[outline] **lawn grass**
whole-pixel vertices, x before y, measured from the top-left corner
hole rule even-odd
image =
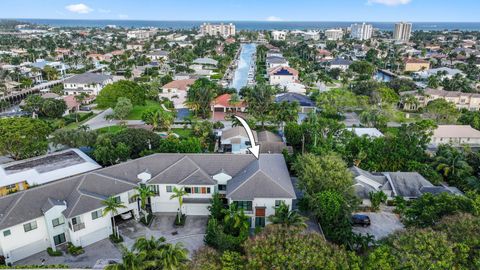
[[[154,109],[161,109],[161,104],[158,102],[150,100],[147,100],[145,105],[140,105],[134,106],[132,110],[128,116],[127,116],[126,120],[141,120],[144,112]]]
[[[178,134],[181,138],[187,138],[192,136],[192,130],[190,129],[175,128],[170,130],[172,131],[171,132]]]

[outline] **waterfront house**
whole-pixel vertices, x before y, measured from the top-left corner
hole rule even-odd
[[[400,103],[400,107],[406,110],[416,110],[427,106],[429,102],[438,99],[443,99],[454,104],[459,109],[466,109],[472,111],[478,111],[480,108],[480,94],[476,93],[467,93],[456,91],[449,91],[438,89],[434,89],[428,88],[421,91],[413,91],[401,92],[400,94],[403,98],[409,95],[414,97],[417,102],[413,104],[414,103],[407,103],[404,98]]]
[[[291,67],[279,66],[269,70],[268,73],[269,81],[270,85],[282,85],[290,83],[294,83],[298,81],[299,72]]]
[[[289,65],[288,61],[283,57],[281,56],[268,56],[266,59],[266,63],[267,69],[272,69],[281,66],[288,67]]]
[[[249,152],[248,148],[251,147],[251,142],[244,127],[242,126],[238,126],[222,131],[220,138],[220,151],[224,153],[241,154],[248,154]],[[280,136],[272,132],[268,131],[258,131],[253,130],[252,132],[256,142],[260,145],[260,153],[276,154],[280,154],[286,149],[290,154],[293,151],[291,147],[287,147],[285,143]]]
[[[159,93],[159,98],[164,98],[168,99],[172,101],[176,109],[185,108],[185,104],[188,89],[195,83],[196,79],[184,79],[180,80],[175,80],[166,84],[161,88],[163,92]]]
[[[111,215],[103,215],[104,206],[102,202],[111,196],[126,207],[119,209],[117,217],[129,212],[137,221],[139,217],[139,201],[132,198],[136,193],[135,188],[142,184],[149,186],[155,195],[149,198],[147,206],[154,213],[177,213],[180,207],[178,199],[169,199],[175,188],[186,190],[182,212],[188,216],[195,215],[209,215],[208,207],[213,194],[217,192],[230,203],[234,203],[245,211],[252,227],[263,227],[268,222],[267,217],[275,213],[275,208],[283,202],[290,206],[296,197],[283,154],[261,154],[258,160],[252,155],[200,154],[155,154],[149,156],[52,182],[35,188],[17,192],[0,198],[0,254],[4,256],[7,263],[12,263],[42,251],[50,247],[54,250],[68,242],[76,246],[87,246],[109,237],[113,231]]]
[[[246,102],[242,100],[234,101],[231,100],[232,96],[231,94],[224,94],[215,98],[211,105],[211,108],[212,112],[234,113],[239,112],[243,112],[245,111],[247,106]]]

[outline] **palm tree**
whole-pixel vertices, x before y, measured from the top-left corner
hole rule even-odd
[[[183,196],[188,195],[188,194],[184,189],[184,188],[179,189],[176,187],[173,188],[173,193],[175,193],[170,196],[170,199],[174,199],[177,198],[179,202],[179,206],[178,221],[180,224],[181,218],[183,216],[182,212],[183,200]]]
[[[122,257],[122,263],[118,264],[109,265],[104,269],[109,270],[142,270],[149,269],[156,266],[156,263],[153,261],[147,261],[147,255],[148,255],[146,251],[139,252],[135,252],[128,250],[125,246],[121,245]]]
[[[149,198],[150,197],[155,195],[155,192],[148,186],[144,184],[140,184],[139,186],[134,189],[138,192],[136,194],[132,196],[132,199],[139,200],[140,200],[140,209],[144,216],[146,224],[148,222],[147,219],[148,213],[145,212],[147,212],[146,205]]]
[[[115,217],[118,213],[118,209],[122,208],[126,208],[126,206],[120,201],[116,199],[119,197],[111,196],[105,200],[101,203],[106,207],[103,210],[103,215],[111,214],[111,216],[113,227],[113,232],[114,236],[117,236],[117,232],[115,228]]]
[[[169,244],[167,245],[159,251],[159,259],[163,268],[161,269],[165,269],[174,270],[179,269],[181,265],[189,259],[187,258],[188,250],[184,248],[182,243],[177,243],[175,244]]]
[[[154,250],[158,250],[162,248],[166,245],[165,243],[166,239],[163,237],[156,239],[152,236],[150,239],[144,238],[146,237],[141,237],[137,239],[132,247],[133,249],[134,250],[139,252],[146,251],[146,252]]]
[[[289,227],[297,227],[306,228],[307,226],[305,222],[306,218],[300,215],[297,211],[293,210],[290,210],[288,205],[284,202],[282,201],[279,206],[275,209],[275,214],[268,217],[268,219],[271,223],[276,224],[280,224]]]
[[[231,229],[237,230],[240,232],[248,229],[249,225],[247,221],[246,223],[247,217],[244,212],[243,209],[239,209],[237,205],[233,203],[232,202],[227,209],[224,209],[224,223],[227,227],[230,223]]]

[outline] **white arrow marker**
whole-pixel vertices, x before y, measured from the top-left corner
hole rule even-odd
[[[247,149],[258,159],[259,159],[260,149],[260,147],[256,142],[251,129],[246,121],[246,120],[239,116],[235,115],[235,119],[236,117],[244,127],[246,131],[252,146],[249,148]]]

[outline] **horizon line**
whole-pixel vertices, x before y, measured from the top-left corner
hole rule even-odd
[[[410,21],[406,20],[388,21],[379,21],[357,20],[337,20],[339,21],[331,20],[307,20],[303,21],[297,20],[283,20],[279,21],[259,20],[227,20],[219,19],[197,20],[186,20],[182,19],[176,20],[167,19],[163,20],[147,19],[132,19],[128,18],[108,19],[96,19],[82,18],[78,19],[72,18],[0,18],[0,20],[48,20],[85,21],[134,21],[157,22],[255,22],[278,23],[298,23],[313,22],[311,23],[320,22],[336,22],[345,23],[356,22],[379,23],[396,23],[400,22],[421,23],[480,23],[480,21]]]

